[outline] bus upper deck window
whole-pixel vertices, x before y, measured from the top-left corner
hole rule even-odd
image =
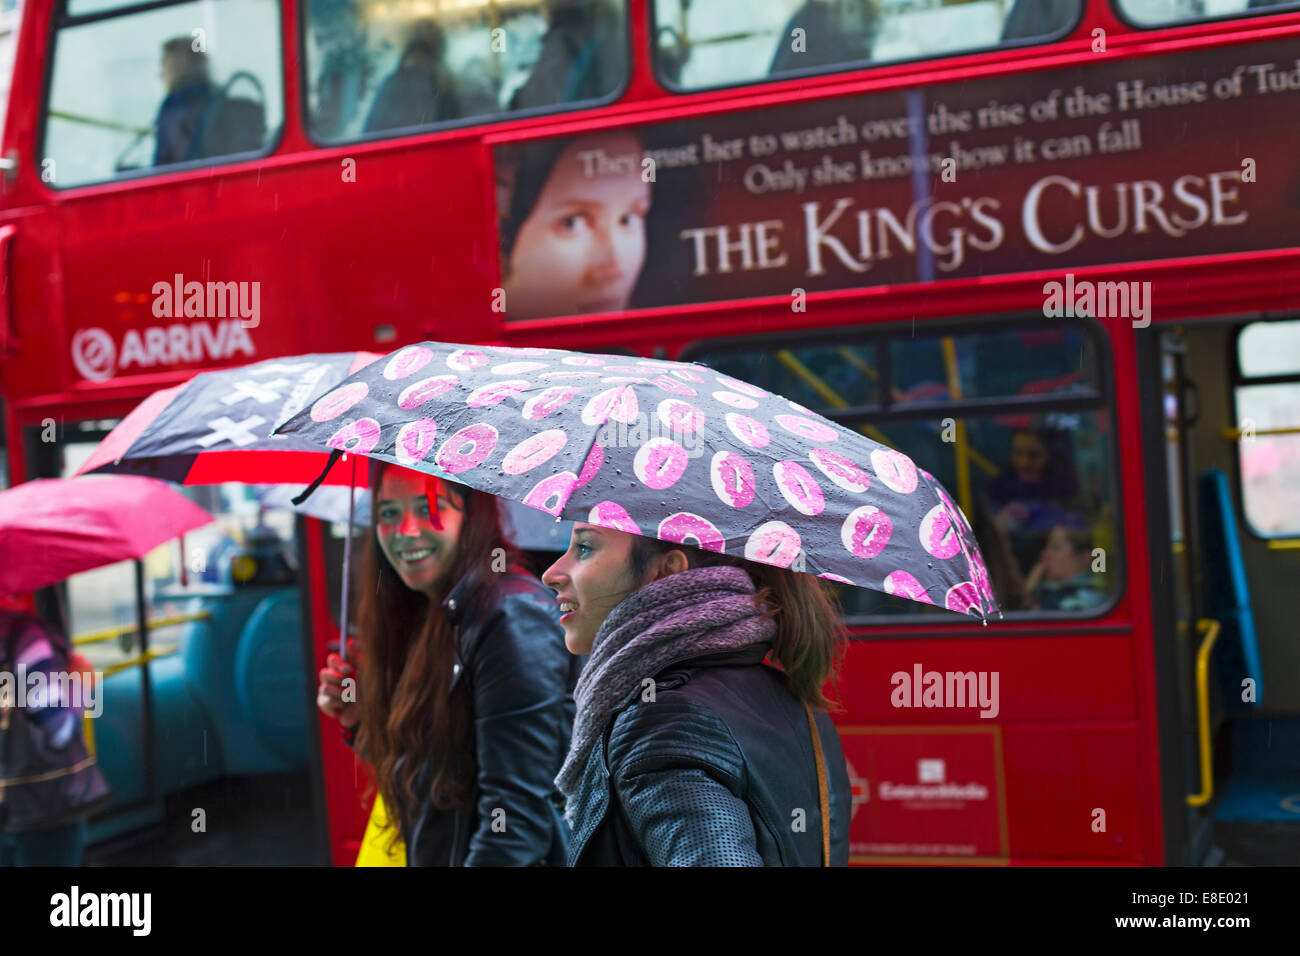
[[[272,144],[283,117],[278,4],[273,0],[232,0],[179,2],[162,6],[95,0],[72,0],[58,22],[45,120],[41,170],[43,180],[58,188],[108,180],[122,174],[151,171],[183,164],[210,164],[224,157],[262,152]]]
[[[625,0],[522,0],[512,4],[465,3],[431,14],[429,5],[377,0],[307,0],[305,24],[305,64],[309,94],[308,127],[315,138],[326,141],[350,140],[398,130],[413,131],[434,125],[601,100],[618,93],[628,76]]]
[[[670,86],[690,90],[753,82],[782,75],[858,68],[873,63],[908,60],[995,47],[1004,43],[1045,40],[1063,35],[1079,18],[1083,0],[977,0],[953,5],[900,3],[895,0],[768,0],[760,5],[742,0],[654,0],[658,72]]]
[[[1292,11],[1300,8],[1299,0],[1112,0],[1121,16],[1140,27],[1160,27],[1183,22],[1279,12]]]

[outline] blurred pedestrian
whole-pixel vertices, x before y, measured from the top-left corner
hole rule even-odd
[[[833,606],[814,577],[579,521],[567,552],[542,575],[561,603],[566,644],[574,654],[591,653],[575,693],[577,707],[572,744],[557,783],[568,799],[567,813],[574,828],[570,865],[846,865],[851,804],[845,759],[821,689],[834,670],[844,643]],[[763,663],[769,651],[781,669]]]
[[[112,792],[85,744],[82,719],[85,710],[96,716],[101,708],[89,663],[73,653],[63,636],[33,615],[13,606],[0,607],[0,866],[80,866],[86,819],[108,803]]]
[[[373,781],[405,844],[408,866],[563,865],[569,835],[553,780],[568,747],[578,663],[566,653],[554,601],[541,583],[518,563],[519,553],[503,533],[494,496],[383,462],[372,462],[369,487],[373,488],[370,545],[366,550],[361,585],[359,654],[355,669],[333,654],[319,676],[318,707],[341,721],[346,739],[372,767]]]

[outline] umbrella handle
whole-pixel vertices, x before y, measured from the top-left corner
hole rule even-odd
[[[344,563],[342,578],[340,633],[340,658],[346,663],[347,657],[348,629],[348,605],[350,569],[350,559],[354,522],[356,465],[357,456],[353,455],[349,493],[349,509],[347,535],[345,540]],[[319,484],[329,469],[329,465],[315,483],[299,497],[305,498]],[[333,465],[334,457],[332,453],[330,465]]]

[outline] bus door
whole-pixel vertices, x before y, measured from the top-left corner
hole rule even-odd
[[[1188,846],[1186,863],[1280,865],[1300,855],[1300,654],[1294,640],[1294,611],[1287,606],[1300,573],[1300,320],[1267,321],[1205,323],[1161,332],[1160,353],[1169,529],[1168,552],[1156,560],[1169,568],[1162,584],[1172,592],[1172,650],[1177,700],[1177,738],[1166,736],[1161,751],[1176,747],[1182,766],[1182,805],[1170,811],[1186,815]]]

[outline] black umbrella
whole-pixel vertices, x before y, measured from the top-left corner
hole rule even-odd
[[[984,618],[996,609],[989,578],[969,524],[941,484],[906,455],[817,415],[801,405],[698,364],[553,350],[428,342],[405,347],[355,373],[275,430],[336,450],[378,458],[524,503],[558,518],[582,521],[734,555]]]

